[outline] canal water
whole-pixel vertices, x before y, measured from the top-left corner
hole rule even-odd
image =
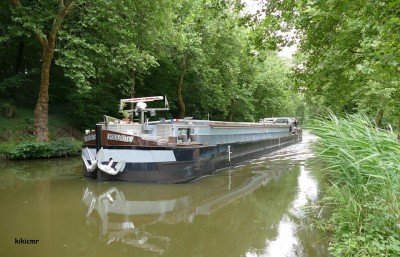
[[[315,206],[320,195],[321,175],[310,148],[316,137],[304,132],[303,142],[232,168],[222,170],[210,176],[201,178],[186,184],[145,184],[118,182],[100,182],[81,176],[82,166],[81,158],[10,162],[0,164],[0,256],[114,256],[207,256],[232,257],[236,256],[251,257],[261,256],[280,257],[322,257],[327,256],[326,236],[315,228],[307,214],[309,207]]]

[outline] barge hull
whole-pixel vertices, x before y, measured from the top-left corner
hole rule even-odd
[[[298,134],[294,134],[284,137],[244,142],[228,143],[224,144],[212,145],[164,147],[123,146],[107,146],[103,147],[104,152],[107,159],[111,157],[115,160],[124,158],[130,161],[126,162],[124,171],[114,175],[110,175],[98,170],[90,172],[84,169],[84,175],[88,177],[95,178],[99,180],[115,180],[139,182],[152,183],[184,183],[202,176],[208,175],[220,169],[240,163],[244,161],[256,158],[279,149],[301,141],[303,136],[300,131]],[[97,149],[91,145],[84,145],[90,151],[95,154]]]

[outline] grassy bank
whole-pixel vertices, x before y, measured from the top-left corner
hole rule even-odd
[[[64,116],[62,110],[52,112],[49,116],[49,128],[51,137],[51,141],[48,143],[36,143],[33,133],[34,124],[33,113],[33,108],[15,107],[15,111],[14,116],[10,117],[1,112],[0,117],[0,159],[9,158],[21,159],[30,158],[42,158],[59,156],[76,155],[80,152],[82,133],[70,124],[73,122]]]
[[[324,209],[329,217],[323,220],[323,228],[331,232],[332,236],[329,250],[333,256],[400,256],[400,146],[396,135],[392,132],[375,128],[366,116],[358,115],[350,115],[345,118],[338,118],[332,114],[328,119],[315,121],[311,128],[314,133],[320,137],[316,150],[319,155],[330,167],[325,171],[330,182],[327,186],[325,196],[322,200]]]

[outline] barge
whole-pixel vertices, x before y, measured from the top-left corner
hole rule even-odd
[[[116,180],[153,183],[183,183],[212,173],[219,169],[249,160],[297,142],[301,141],[301,130],[293,128],[293,124],[273,124],[262,122],[228,122],[204,120],[195,120],[191,118],[163,120],[149,122],[145,117],[145,112],[154,115],[155,111],[169,110],[166,98],[164,108],[147,108],[146,102],[163,99],[162,95],[154,97],[121,99],[121,111],[127,113],[132,117],[135,115],[140,117],[140,122],[132,122],[133,119],[122,120],[106,116],[102,122],[96,124],[96,129],[85,134],[82,150],[83,172],[85,176],[103,180]],[[136,103],[136,107],[126,111],[122,109],[126,103]]]

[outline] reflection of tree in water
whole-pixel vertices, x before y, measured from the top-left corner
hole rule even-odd
[[[19,179],[23,181],[39,181],[44,179],[55,178],[71,178],[81,176],[82,163],[80,158],[58,158],[54,159],[25,160],[5,162],[2,164],[9,174],[9,177],[15,178]]]

